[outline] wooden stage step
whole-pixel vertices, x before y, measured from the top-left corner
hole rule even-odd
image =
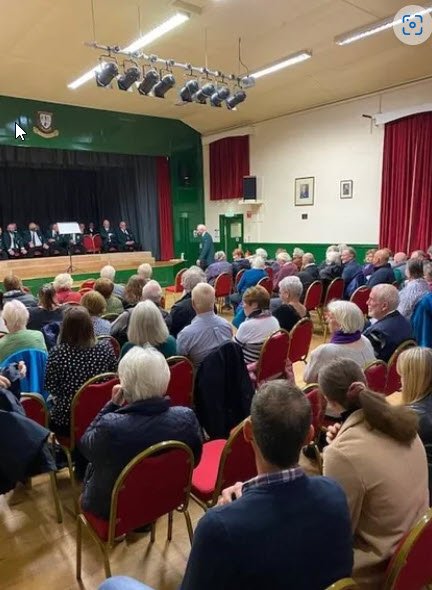
[[[129,252],[82,255],[77,255],[72,257],[73,269],[72,275],[76,275],[95,272],[99,272],[102,267],[109,264],[113,266],[117,270],[121,270],[136,269],[141,264],[145,262],[155,265],[155,260],[151,252],[145,251],[140,252]],[[66,272],[70,264],[68,256],[60,256],[56,257],[42,257],[30,259],[24,259],[0,261],[0,280],[9,275],[13,274],[22,279],[31,279],[47,277],[54,277],[60,273]]]

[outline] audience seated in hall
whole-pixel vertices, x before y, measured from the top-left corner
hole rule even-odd
[[[122,358],[133,346],[144,346],[148,345],[152,346],[160,352],[167,358],[176,355],[176,350],[177,346],[175,338],[170,335],[166,324],[157,306],[150,300],[138,302],[131,312],[127,332],[127,342],[122,346],[121,353]]]
[[[423,262],[427,261],[428,257],[426,252],[422,250],[416,250],[412,252],[410,258],[413,259],[417,259]]]
[[[197,284],[206,282],[205,273],[197,266],[192,266],[182,274],[181,280],[184,291],[182,296],[172,307],[170,311],[171,322],[170,333],[176,338],[180,331],[191,323],[196,314],[195,310],[192,304],[192,291]]]
[[[150,300],[156,305],[169,330],[171,324],[171,317],[169,313],[161,306],[164,304],[163,297],[163,291],[159,283],[155,280],[149,280],[144,286],[142,292],[142,301]]]
[[[47,351],[43,335],[40,331],[32,330],[26,328],[29,317],[29,311],[20,301],[15,299],[5,304],[2,313],[2,317],[8,331],[8,333],[0,339],[0,363],[4,361],[11,355],[21,350],[29,349]]]
[[[366,283],[368,287],[372,288],[376,285],[381,284],[393,284],[396,280],[395,275],[389,261],[389,253],[388,249],[381,249],[376,251],[373,257],[373,265],[372,272]]]
[[[349,358],[362,367],[375,360],[374,350],[370,342],[362,333],[365,321],[362,313],[358,306],[351,302],[340,300],[336,300],[329,303],[326,318],[331,336],[330,342],[322,344],[313,350],[304,372],[304,382],[309,383],[316,383],[320,369],[331,361],[340,357]]]
[[[317,265],[316,265],[314,256],[310,253],[304,253],[302,261],[302,270],[298,274],[298,276],[301,281],[303,285],[303,292],[302,299],[304,300],[307,290],[311,284],[315,281],[319,280],[319,271]]]
[[[106,302],[103,296],[95,290],[91,290],[83,295],[81,301],[81,305],[86,308],[90,315],[93,326],[95,336],[110,335],[111,327],[111,323],[107,320],[100,317],[106,313]]]
[[[243,294],[247,289],[255,285],[263,278],[268,276],[265,270],[265,259],[260,256],[256,256],[251,259],[251,269],[245,271],[241,278],[237,288],[237,292],[230,296],[230,301],[234,304],[235,308],[241,302]]]
[[[424,277],[428,285],[429,292],[430,291],[432,291],[432,265],[431,263],[427,263],[425,264],[424,265]]]
[[[283,263],[283,260],[279,258],[279,254],[283,253],[287,253],[286,249],[281,247],[276,249],[275,253],[275,257],[273,260],[269,260],[268,262],[273,272],[273,276],[277,274],[279,272],[280,268]]]
[[[126,284],[123,297],[124,305],[125,309],[133,308],[141,299],[142,295],[142,290],[144,286],[146,281],[141,277],[137,275],[131,275]]]
[[[327,284],[328,284],[336,278],[341,277],[342,273],[342,269],[341,256],[338,250],[334,250],[333,248],[338,248],[335,246],[331,246],[327,250],[326,255],[326,259],[318,266],[319,272],[319,278]]]
[[[81,386],[90,378],[103,373],[117,371],[117,362],[112,348],[109,343],[96,340],[90,314],[83,306],[70,306],[65,311],[57,345],[50,350],[46,369],[45,382],[45,389],[49,394],[48,401],[50,413],[50,427],[57,435],[69,435],[70,429],[70,411],[72,398]]]
[[[80,293],[72,290],[73,284],[73,280],[71,275],[67,273],[61,273],[54,278],[53,285],[56,292],[56,297],[59,304],[62,304],[72,302],[79,303],[81,299]]]
[[[429,287],[427,282],[424,277],[423,263],[417,259],[410,259],[407,264],[406,275],[408,279],[404,287],[399,294],[399,303],[398,310],[406,319],[410,320],[416,304],[425,294],[429,292]]]
[[[402,388],[402,403],[414,410],[418,417],[419,421],[418,433],[425,447],[427,457],[429,474],[429,491],[430,503],[432,503],[432,352],[431,348],[413,347],[402,352],[399,356],[397,362],[397,372],[401,378]]]
[[[232,260],[233,260],[232,264],[233,278],[235,278],[237,274],[240,270],[246,270],[250,269],[250,260],[246,258],[242,250],[240,249],[234,249],[232,253]]]
[[[349,246],[341,248],[342,273],[342,277],[344,281],[344,298],[348,300],[357,288],[365,284],[365,280],[362,267],[358,262],[356,258],[357,255],[355,249]]]
[[[38,298],[38,306],[29,308],[29,319],[27,324],[27,328],[33,330],[41,330],[46,325],[52,322],[61,322],[63,318],[63,309],[58,305],[55,290],[52,284],[49,283],[44,285],[39,289]]]
[[[418,345],[432,348],[432,292],[427,292],[418,302],[414,309],[411,319],[412,334]]]
[[[297,268],[299,272],[302,268],[304,252],[304,250],[298,247],[293,248],[292,260],[297,267]]]
[[[400,285],[404,282],[406,278],[407,256],[404,252],[397,252],[394,256],[392,264],[391,263],[395,277],[396,282]]]
[[[289,333],[296,323],[305,317],[309,317],[309,313],[300,301],[303,291],[303,286],[300,280],[297,276],[286,276],[279,284],[279,292],[280,298],[271,299],[270,304],[270,308],[274,316],[278,321],[281,328],[286,329]]]
[[[370,277],[374,271],[374,265],[373,263],[374,257],[377,251],[378,250],[374,248],[372,249],[367,250],[364,261],[363,269],[363,273],[366,281],[368,281]]]
[[[406,407],[391,406],[383,396],[366,390],[364,373],[353,360],[341,358],[326,365],[320,370],[318,384],[332,411],[342,415],[342,425],[329,427],[327,435],[328,447],[324,448],[323,463],[323,473],[341,484],[347,496],[354,536],[354,562],[353,577],[364,590],[381,590],[388,561],[403,537],[423,515],[429,506],[428,471],[425,450],[417,434],[418,420],[414,412]]]
[[[116,284],[115,279],[116,271],[114,267],[110,265],[105,265],[100,271],[100,277],[105,278],[110,280],[114,283],[114,287],[113,292],[114,296],[121,298],[123,298],[124,294],[125,286],[122,284]]]
[[[120,384],[113,387],[112,400],[100,411],[81,439],[78,445],[81,452],[89,462],[85,477],[81,502],[82,508],[104,519],[109,517],[112,489],[117,478],[128,462],[141,452],[153,445],[168,440],[176,440],[185,443],[192,449],[196,465],[201,458],[202,442],[200,427],[193,411],[184,407],[170,407],[169,398],[165,396],[170,378],[170,370],[162,354],[150,347],[143,348],[135,347],[120,361],[118,369]]]
[[[123,305],[120,299],[113,294],[114,287],[114,283],[110,279],[104,278],[100,278],[95,281],[94,290],[99,293],[104,297],[106,304],[106,313],[121,314],[124,310]]]
[[[279,329],[279,323],[277,319],[271,315],[269,308],[270,302],[270,297],[268,292],[264,287],[257,285],[246,290],[243,296],[243,307],[246,319],[240,326],[234,338],[235,342],[241,346],[243,351],[244,359],[247,364],[256,362],[259,358],[262,346],[265,340],[275,331]]]
[[[151,264],[147,263],[143,263],[138,267],[137,271],[137,275],[146,282],[150,280],[152,277],[153,270]]]
[[[206,279],[209,284],[214,285],[216,277],[223,273],[232,274],[232,265],[227,260],[225,252],[221,251],[217,251],[214,256],[214,262],[207,267],[205,271]]]
[[[192,548],[181,590],[286,590],[291,587],[300,590],[323,590],[338,579],[350,576],[353,562],[351,525],[345,495],[339,484],[325,477],[308,477],[298,465],[300,449],[314,437],[309,402],[300,389],[281,380],[265,383],[252,398],[251,416],[244,425],[244,437],[252,444],[258,473],[257,477],[224,491],[218,506],[206,512],[196,527]]]
[[[296,275],[298,274],[298,268],[296,263],[292,260],[290,255],[286,252],[281,252],[277,254],[276,259],[279,264],[279,270],[274,274],[273,281],[273,287],[274,291],[278,291],[280,283],[285,277]]]
[[[37,305],[37,301],[35,297],[30,293],[24,292],[21,280],[16,276],[12,275],[4,276],[3,283],[4,290],[3,297],[3,304],[4,304],[13,300],[17,300],[24,304],[27,308],[36,307]]]
[[[215,305],[215,293],[214,288],[206,283],[199,283],[192,291],[192,305],[196,313],[196,316],[189,325],[182,329],[177,338],[177,354],[188,357],[197,368],[207,355],[225,342],[232,339],[232,327],[225,319],[216,315],[214,311]]]
[[[381,284],[373,287],[369,296],[368,305],[368,315],[371,319],[363,333],[370,341],[374,349],[376,357],[388,363],[391,356],[398,346],[404,341],[412,337],[412,331],[409,321],[401,315],[397,309],[399,304],[399,292],[393,285]]]

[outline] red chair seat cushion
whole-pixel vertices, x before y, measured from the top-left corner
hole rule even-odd
[[[83,514],[100,539],[106,542],[108,539],[109,525],[109,521],[101,518],[87,511],[83,511]]]
[[[165,290],[169,292],[176,292],[176,286],[174,285],[170,286],[167,286]]]
[[[203,446],[202,458],[198,466],[194,469],[192,479],[192,493],[200,499],[205,502],[209,501],[212,497],[215,487],[221,455],[226,442],[223,438],[205,443]]]

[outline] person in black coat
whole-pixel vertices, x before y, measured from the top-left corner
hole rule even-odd
[[[116,228],[115,233],[116,238],[118,246],[121,251],[136,251],[141,249],[140,244],[136,240],[131,230],[127,226],[126,221],[121,221],[118,228]]]
[[[112,228],[109,220],[105,219],[102,224],[101,231],[100,229],[100,234],[102,241],[102,248],[104,252],[110,252],[114,251],[114,252],[118,251],[118,245],[115,233],[114,228]]]
[[[310,253],[304,253],[302,260],[302,269],[299,273],[298,276],[301,281],[303,285],[303,289],[302,302],[306,295],[307,290],[311,284],[315,281],[320,280],[319,270],[315,262],[314,256]]]
[[[116,480],[124,467],[138,454],[151,446],[164,441],[173,440],[183,442],[191,448],[195,461],[195,467],[199,463],[202,451],[202,439],[200,427],[192,409],[184,407],[170,407],[170,399],[165,396],[170,378],[170,370],[163,355],[149,346],[144,348],[134,347],[121,360],[118,369],[120,384],[113,388],[112,400],[102,409],[88,428],[78,444],[79,449],[89,462],[84,481],[82,500],[82,508],[105,520],[109,518],[112,491]]]
[[[47,256],[49,253],[49,247],[47,241],[45,237],[42,233],[39,226],[34,222],[30,222],[28,226],[28,230],[24,231],[22,235],[24,243],[24,245],[27,250],[29,257],[42,256]]]
[[[196,313],[192,305],[192,300],[191,293],[194,287],[198,284],[206,281],[205,273],[197,266],[192,266],[182,274],[182,285],[184,289],[184,294],[172,307],[170,311],[170,321],[168,322],[170,326],[170,334],[175,337],[176,337],[182,329],[190,324],[196,315]]]
[[[24,242],[21,236],[18,232],[16,223],[9,223],[3,235],[3,242],[4,248],[10,258],[14,259],[26,255],[27,251],[24,245]]]
[[[396,280],[393,270],[389,262],[389,251],[386,249],[381,249],[374,254],[373,261],[373,271],[366,284],[367,286],[371,288],[379,284],[393,284]]]
[[[63,236],[60,235],[58,225],[54,223],[50,225],[49,229],[46,234],[46,241],[49,247],[49,255],[66,255],[66,244]]]

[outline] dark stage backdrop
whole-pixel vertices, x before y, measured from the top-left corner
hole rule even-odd
[[[160,258],[159,214],[157,171],[157,158],[151,157],[92,152],[0,146],[0,220],[3,228],[11,221],[16,222],[20,228],[27,227],[29,221],[37,221],[45,230],[51,222],[62,221],[94,222],[98,228],[106,217],[115,226],[122,219],[126,220],[145,250],[151,250],[156,259]]]

